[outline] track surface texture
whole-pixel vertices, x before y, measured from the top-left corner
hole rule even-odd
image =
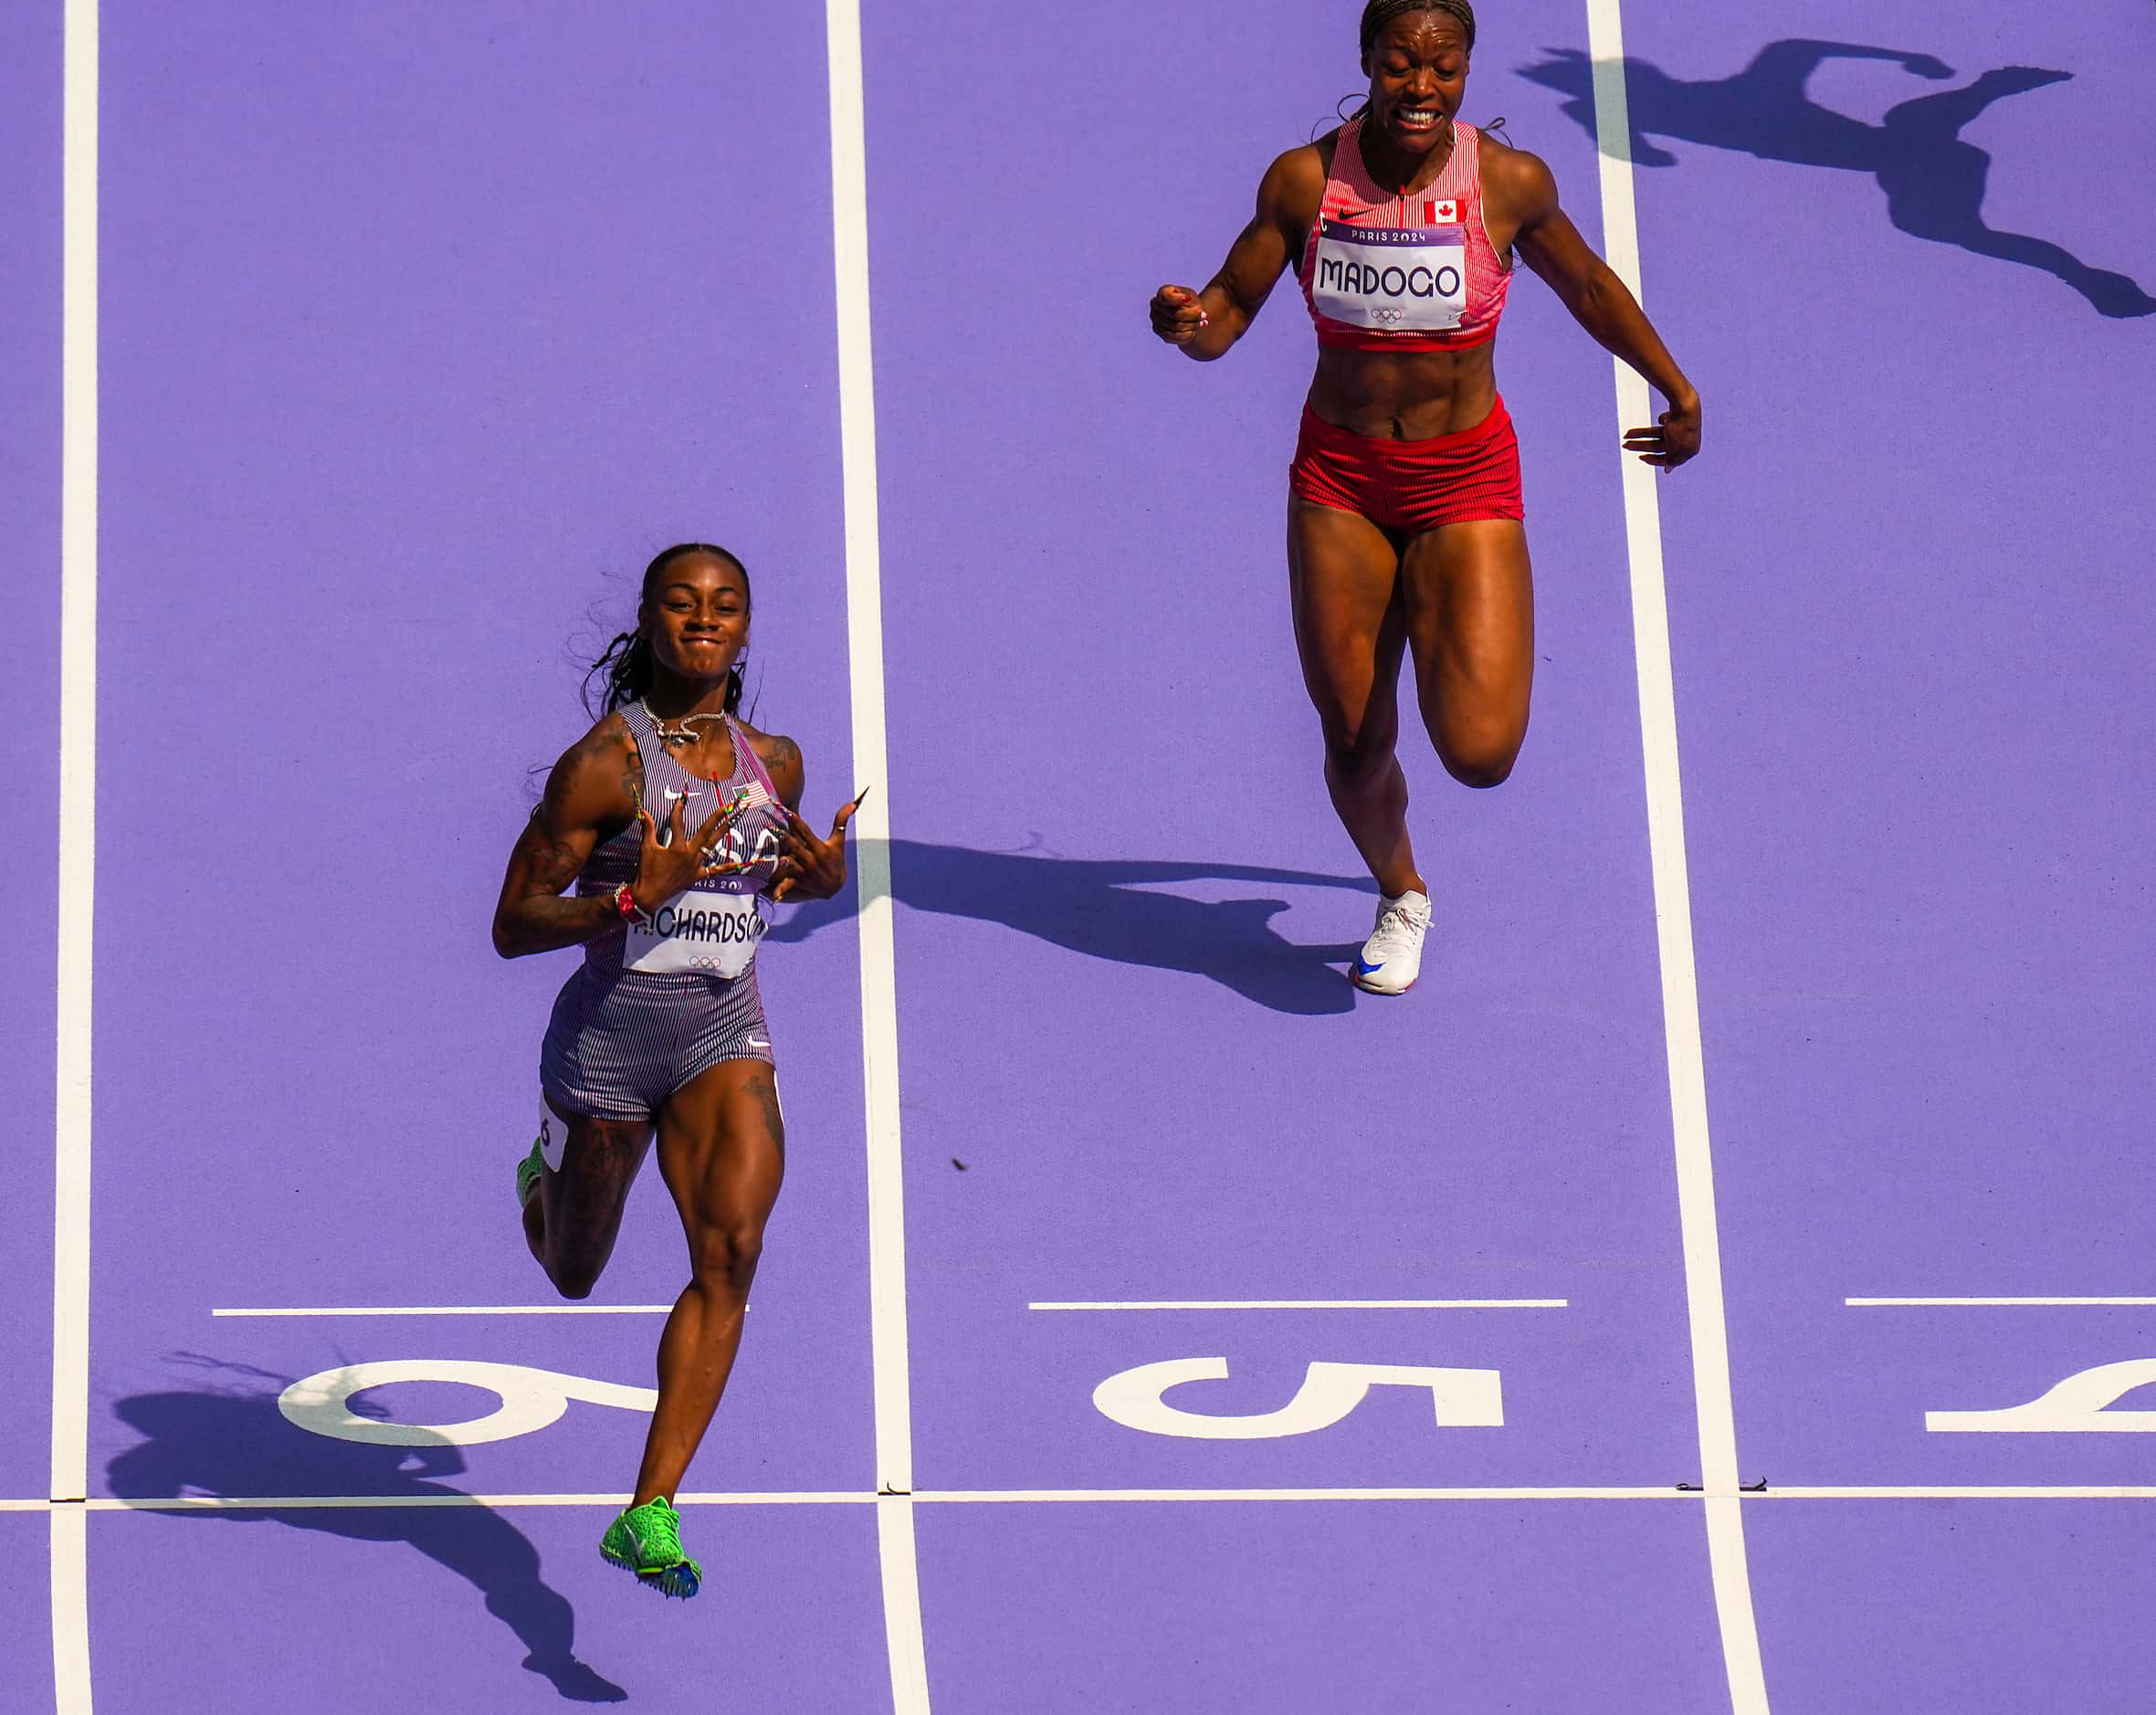
[[[0,1227],[18,1274],[1,1331],[0,1698],[6,1710],[542,1710],[601,1701],[656,1711],[1990,1711],[2147,1710],[2156,1288],[2150,1184],[2156,515],[2156,222],[2151,11],[1520,0],[1485,6],[1466,113],[1543,155],[1589,242],[1635,254],[1642,300],[1706,399],[1703,456],[1662,480],[1625,475],[1611,364],[1531,276],[1517,282],[1498,365],[1523,447],[1540,651],[1533,733],[1501,792],[1453,786],[1410,723],[1403,746],[1437,922],[1415,991],[1381,1001],[1344,980],[1375,895],[1329,810],[1288,626],[1280,509],[1311,339],[1289,281],[1228,363],[1185,364],[1146,332],[1152,288],[1210,274],[1270,161],[1357,88],[1353,5],[1264,0],[1179,19],[1131,0],[1054,11],[985,3],[294,7],[53,0],[0,18],[0,309],[5,829],[18,871],[0,901],[0,1091],[21,1132]],[[500,963],[486,934],[503,860],[651,551],[683,538],[728,543],[755,577],[754,718],[802,744],[812,821],[871,785],[846,894],[778,911],[761,960],[791,1147],[739,1367],[681,1502],[704,1593],[660,1604],[596,1555],[636,1463],[657,1332],[684,1262],[654,1174],[594,1300],[564,1309],[524,1252],[510,1184],[535,1119],[539,1033],[573,954]],[[299,1384],[363,1365],[342,1431]]]

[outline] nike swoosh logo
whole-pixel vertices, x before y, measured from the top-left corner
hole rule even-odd
[[[1358,974],[1364,975],[1373,974],[1383,968],[1383,961],[1374,964],[1367,963],[1358,955],[1355,961],[1355,969]]]
[[[625,1531],[630,1541],[636,1559],[640,1562],[647,1558],[647,1551],[645,1541],[640,1533],[632,1526],[625,1525]]]
[[[663,789],[663,795],[668,801],[689,799],[692,799],[700,794],[692,789],[685,793],[669,787]]]

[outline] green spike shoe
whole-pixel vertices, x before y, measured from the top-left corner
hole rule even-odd
[[[544,1165],[542,1142],[535,1141],[529,1153],[517,1163],[516,1173],[517,1196],[521,1208],[528,1205],[539,1183]]]
[[[634,1573],[641,1583],[668,1597],[685,1599],[694,1596],[700,1586],[701,1567],[682,1552],[678,1535],[679,1516],[664,1497],[623,1511],[609,1527],[601,1544],[602,1556],[608,1563]]]

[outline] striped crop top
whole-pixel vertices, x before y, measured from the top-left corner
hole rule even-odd
[[[693,834],[721,803],[736,806],[712,855],[721,867],[648,915],[585,943],[585,962],[611,979],[626,969],[647,973],[689,973],[731,980],[748,970],[765,928],[759,895],[771,884],[780,856],[780,833],[788,819],[777,788],[740,723],[728,716],[724,723],[734,748],[734,767],[723,782],[689,773],[664,743],[645,707],[638,701],[624,704],[619,710],[639,753],[643,797],[665,842],[674,805],[681,804],[684,831]],[[577,878],[580,897],[609,892],[637,877],[643,837],[640,823],[635,822],[590,854]]]
[[[1495,252],[1484,226],[1478,129],[1456,121],[1454,148],[1434,184],[1410,195],[1383,192],[1371,178],[1360,147],[1361,120],[1348,121],[1338,135],[1320,208],[1305,245],[1298,276],[1321,345],[1367,350],[1436,351],[1469,348],[1494,339],[1510,280],[1510,263]]]

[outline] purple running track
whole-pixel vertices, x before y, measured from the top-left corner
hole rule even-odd
[[[16,1280],[0,1321],[0,1371],[21,1379],[11,1409],[0,1415],[0,1496],[43,1495],[49,1480],[50,1376],[53,1234],[54,1007],[56,822],[58,775],[59,554],[61,45],[58,16],[16,7],[0,19],[0,231],[10,263],[0,274],[0,373],[7,377],[8,408],[0,414],[0,563],[8,566],[6,623],[0,626],[0,683],[5,686],[9,719],[0,725],[0,763],[11,785],[0,826],[18,876],[0,902],[0,1031],[11,1046],[0,1057],[0,1100],[18,1131],[6,1195],[0,1199],[0,1238]]]
[[[1283,607],[1282,488],[1310,339],[1289,283],[1231,363],[1194,368],[1143,334],[1143,302],[1162,278],[1203,281],[1246,213],[1263,163],[1307,136],[1345,88],[1336,31],[1303,8],[1266,8],[1267,55],[1218,79],[1159,48],[1157,12],[1126,4],[1089,13],[1089,68],[1044,100],[1086,118],[1083,170],[1073,170],[1070,124],[992,122],[996,147],[961,145],[953,127],[995,96],[1012,64],[1054,63],[1067,26],[982,4],[936,21],[872,13],[867,34],[892,731],[981,737],[898,750],[894,879],[899,919],[917,1467],[923,1487],[1215,1488],[1626,1484],[1698,1481],[1623,569],[1607,372],[1547,296],[1522,292],[1503,383],[1528,437],[1526,482],[1536,519],[1545,681],[1529,763],[1502,794],[1474,796],[1447,784],[1419,745],[1409,762],[1444,949],[1407,1003],[1358,997],[1339,969],[1368,928],[1373,896],[1327,807]],[[1329,1627],[1230,1673],[1144,1638],[1210,1634],[1224,1606],[1339,1614],[1339,1567],[1367,1554],[1406,1573],[1406,1536],[1381,1548],[1360,1508],[1300,1512],[1265,1594],[1221,1592],[1222,1534],[1264,1529],[1181,1507],[1107,1520],[1149,1572],[1153,1622],[1082,1691],[1011,1651],[1011,1628],[961,1618],[984,1590],[1075,1614],[1098,1599],[1101,1552],[1046,1552],[1023,1519],[931,1516],[921,1550],[931,1692],[959,1705],[1239,1709],[1262,1682],[1278,1708],[1414,1706],[1402,1689],[1446,1683],[1481,1615],[1446,1613],[1372,1650],[1359,1627]],[[1388,1389],[1323,1435],[1226,1443],[1132,1434],[1089,1406],[1100,1380],[1142,1363],[1225,1354],[1230,1377],[1176,1396],[1186,1410],[1244,1414],[1278,1407],[1314,1361],[1497,1369],[1505,1390],[1505,1428],[1434,1431],[1427,1398]],[[1602,1617],[1573,1638],[1582,1675],[1626,1681],[1674,1636],[1711,1655],[1702,1536],[1670,1520],[1656,1547],[1681,1570],[1642,1602],[1620,1557],[1589,1556],[1578,1574]],[[1031,1300],[1565,1299],[1562,1310],[1029,1312]],[[1553,1522],[1477,1515],[1446,1531],[1449,1576],[1501,1587]],[[1592,143],[1553,134],[1559,174],[1592,184]],[[1000,671],[950,671],[952,634]],[[1527,28],[1580,27],[1554,5]]]
[[[547,763],[582,731],[572,666],[627,619],[648,547],[716,533],[760,572],[755,680],[810,758],[810,806],[826,813],[849,783],[821,34],[809,17],[747,37],[690,7],[543,20],[512,5],[347,17],[235,5],[182,17],[141,5],[105,14],[105,747],[100,1050],[93,1467],[127,1494],[404,1494],[429,1487],[394,1454],[296,1431],[271,1404],[286,1381],[352,1361],[476,1358],[648,1386],[656,1317],[211,1320],[212,1307],[505,1305],[549,1296],[515,1236],[510,1170],[536,1121],[538,1034],[565,960],[500,965],[484,935],[503,858]],[[857,976],[850,937],[836,934],[770,962],[768,990],[797,1148],[737,1393],[696,1475],[714,1490],[862,1490],[871,1487]],[[92,1545],[92,1635],[116,1700],[215,1704],[229,1670],[194,1646],[202,1610],[142,1605],[145,1583],[236,1588],[294,1553],[329,1580],[379,1581],[386,1639],[430,1573],[418,1555],[328,1550],[324,1535],[199,1518],[99,1516]],[[799,1606],[805,1627],[856,1639],[881,1672],[866,1510],[778,1529],[776,1556],[733,1514],[704,1526],[713,1560],[769,1591],[827,1591]],[[556,1434],[468,1447],[426,1463],[470,1493],[607,1494],[633,1469],[643,1423],[636,1414],[581,1404]],[[489,1516],[500,1555],[542,1551],[544,1583],[622,1603],[633,1631],[607,1644],[615,1679],[641,1654],[650,1699],[668,1615],[598,1563],[603,1507]],[[615,1301],[661,1303],[678,1289],[680,1242],[655,1179],[645,1187],[607,1284]],[[558,1700],[474,1595],[465,1601],[471,1708]],[[464,1416],[484,1396],[444,1384],[393,1406]],[[322,1688],[316,1708],[376,1708],[383,1689],[363,1676]],[[713,1647],[754,1615],[725,1594],[699,1609]],[[851,1702],[844,1643],[815,1653]]]
[[[1773,158],[1835,137],[1780,68],[1751,99],[1751,154],[1648,132],[1677,164],[1637,170],[1646,294],[1709,395],[1711,450],[1666,510],[1705,1043],[1716,1141],[1740,1441],[1747,1478],[1790,1486],[2149,1485],[2151,1442],[2132,1433],[1928,1433],[1926,1412],[2013,1406],[2096,1364],[2156,1357],[2156,1308],[1849,1308],[1848,1297],[2151,1296],[2148,1044],[2156,1037],[2150,780],[2156,522],[2140,503],[2155,446],[2145,405],[2156,317],[2109,317],[2059,274],[1896,228],[1964,221],[1965,148],[1991,155],[1982,220],[2156,288],[2156,211],[2104,164],[2149,158],[2156,133],[2140,90],[2156,56],[2152,21],[2065,13],[2028,21],[1809,4],[1772,28],[1703,4],[1627,14],[1635,121],[1698,132],[1717,98],[1676,88],[1730,79],[1775,37],[1925,51],[1952,75],[1828,56],[1807,93],[1874,133],[1831,142],[1860,164],[1826,170]],[[2090,1575],[2145,1558],[2150,1525],[2135,1504],[1972,1502],[1750,1508],[1754,1586],[1771,1683],[1793,1709],[2138,1707],[2156,1660],[2133,1579]],[[1999,96],[1977,114],[1897,107],[2017,67],[2070,71],[2071,79]],[[1786,362],[1781,332],[1828,327],[1835,369]]]
[[[55,1703],[50,1597],[49,1526],[47,1518],[36,1510],[0,1510],[0,1611],[8,1615],[8,1624],[0,1629],[0,1685],[5,1685],[10,1703],[26,1710],[51,1709]]]
[[[1372,898],[1327,807],[1290,643],[1280,545],[1283,482],[1309,335],[1290,282],[1232,361],[1196,368],[1145,334],[1144,298],[1163,279],[1202,280],[1265,164],[1355,86],[1351,8],[1257,0],[1202,50],[1114,0],[1071,22],[966,0],[867,11],[864,26],[889,780],[859,778],[852,756],[823,19],[649,5],[317,16],[224,1],[103,6],[100,722],[92,1496],[316,1502],[90,1515],[89,1635],[107,1707],[889,1708],[875,1489],[860,973],[852,898],[784,912],[762,963],[793,1142],[788,1175],[731,1394],[691,1476],[689,1539],[711,1581],[686,1607],[653,1602],[596,1560],[640,1441],[639,1414],[582,1400],[538,1432],[468,1446],[363,1447],[288,1422],[279,1390],[337,1365],[399,1360],[514,1364],[648,1386],[652,1314],[213,1317],[212,1310],[544,1305],[509,1195],[530,1132],[538,1036],[568,958],[497,962],[484,939],[500,867],[544,765],[581,731],[574,673],[624,622],[652,548],[687,536],[729,543],[755,573],[762,723],[794,734],[819,821],[857,784],[889,794],[897,951],[914,1464],[922,1635],[937,1710],[1729,1708],[1700,1479],[1609,365],[1545,290],[1520,280],[1501,353],[1539,571],[1536,725],[1515,778],[1494,794],[1444,779],[1411,725],[1405,755],[1440,926],[1414,994],[1360,995],[1341,968]],[[2145,159],[2156,24],[1684,6],[1625,17],[1646,303],[1709,398],[1707,457],[1660,485],[1743,1507],[1769,1693],[1776,1708],[2126,1709],[2149,1680],[2132,1583],[2142,1510],[2125,1499],[1919,1499],[1909,1491],[2149,1484],[2131,1434],[1927,1431],[1925,1414],[2007,1406],[2098,1364],[2156,1356],[2156,1310],[1850,1308],[1862,1296],[2156,1295],[2137,1146],[2149,1131],[2151,214],[2089,161]],[[16,20],[5,56],[9,542],[24,564],[58,552],[58,27]],[[50,578],[26,578],[0,637],[32,859],[0,1012],[37,1050],[5,1074],[32,1145],[5,1233],[41,1284],[49,1275],[52,931],[34,855],[51,848],[58,606]],[[1193,1414],[1280,1407],[1314,1362],[1496,1371],[1503,1427],[1435,1427],[1430,1392],[1382,1386],[1331,1428],[1237,1441],[1142,1433],[1092,1403],[1110,1377],[1150,1363],[1224,1357],[1170,1398]],[[1578,6],[1533,0],[1486,19],[1467,117],[1506,115],[1600,243]],[[50,1703],[44,1519],[4,1510],[0,1684]],[[31,1500],[47,1465],[45,1298],[0,1335],[26,1404],[0,1423],[7,1496]],[[678,1289],[680,1242],[656,1182],[639,1192],[599,1301],[649,1306]],[[1563,1299],[1562,1308],[1036,1310],[1046,1301]],[[441,1424],[490,1397],[449,1381],[379,1389],[373,1415]],[[1507,1490],[1506,1498],[1356,1499],[1336,1489]]]

